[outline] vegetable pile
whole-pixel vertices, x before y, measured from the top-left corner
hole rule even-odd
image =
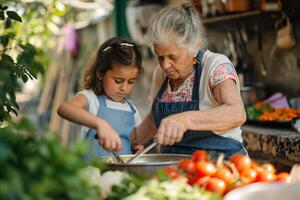
[[[85,172],[86,163],[81,159],[86,152],[86,145],[83,143],[77,143],[69,149],[65,149],[61,146],[57,135],[53,133],[45,133],[41,136],[34,134],[35,130],[33,126],[28,121],[24,120],[17,124],[10,124],[8,127],[0,129],[0,150],[1,154],[0,159],[0,199],[12,199],[16,200],[20,199],[25,200],[39,199],[50,200],[54,199],[75,200],[94,200],[99,199],[100,194],[99,187],[91,183]]]
[[[247,118],[251,120],[270,121],[289,121],[295,118],[299,118],[300,116],[300,108],[274,108],[269,104],[263,103],[259,102],[261,103],[256,103],[256,104],[247,108]]]
[[[189,185],[184,178],[180,178],[172,179],[166,175],[164,171],[159,171],[156,177],[151,178],[140,176],[134,176],[127,174],[125,174],[121,184],[115,185],[113,186],[111,191],[108,196],[109,200],[158,200],[221,200],[221,197],[218,195],[207,191],[203,188],[198,187]]]
[[[202,150],[196,150],[191,158],[180,161],[177,167],[167,167],[160,171],[153,177],[133,176],[126,174],[120,184],[112,186],[110,193],[108,195],[108,199],[119,200],[119,199],[134,200],[146,199],[163,200],[182,200],[186,199],[193,200],[220,200],[228,192],[236,188],[249,184],[257,182],[282,182],[286,183],[290,182],[290,174],[286,172],[277,173],[275,167],[270,163],[265,163],[261,164],[251,159],[247,156],[240,154],[236,154],[231,157],[230,160],[224,160],[224,155],[221,154],[216,161],[212,160],[207,152]]]
[[[179,163],[178,168],[169,167],[165,169],[166,172],[171,178],[176,179],[180,177],[184,177],[189,185],[196,186],[204,188],[208,191],[215,192],[221,196],[235,188],[256,182],[289,182],[290,178],[289,173],[283,172],[276,174],[276,170],[274,166],[270,163],[260,164],[252,160],[247,156],[240,154],[236,154],[231,157],[229,161],[223,160],[223,156],[221,155],[216,162],[210,160],[208,154],[204,151],[198,150],[194,152],[194,153],[191,159],[187,159],[183,160]]]

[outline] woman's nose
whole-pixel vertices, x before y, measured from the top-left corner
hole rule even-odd
[[[161,65],[163,69],[167,69],[171,66],[170,62],[166,61],[162,62],[162,65]]]

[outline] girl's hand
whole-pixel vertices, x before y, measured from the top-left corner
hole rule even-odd
[[[98,139],[100,145],[106,150],[110,152],[113,151],[117,151],[121,149],[122,148],[122,144],[119,136],[118,135],[109,124],[109,123],[104,120],[100,120],[97,125],[97,129],[96,127]]]
[[[178,113],[180,114],[175,114],[167,117],[162,120],[158,129],[157,134],[158,143],[162,145],[173,145],[181,141],[184,134],[187,129],[187,117],[182,113]]]
[[[135,154],[143,150],[144,149],[144,145],[133,144],[132,147],[132,149]]]

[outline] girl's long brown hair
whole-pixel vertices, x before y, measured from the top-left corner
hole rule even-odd
[[[103,94],[102,81],[98,78],[100,74],[100,76],[104,76],[107,71],[112,69],[113,64],[120,64],[126,66],[133,66],[137,68],[141,73],[142,69],[142,60],[141,55],[136,45],[136,44],[120,38],[114,37],[104,42],[99,48],[93,62],[87,69],[84,74],[83,85],[84,89],[91,89],[97,95]]]

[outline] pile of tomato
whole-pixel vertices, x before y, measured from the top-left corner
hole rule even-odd
[[[217,161],[212,161],[209,157],[206,151],[200,150],[196,150],[191,159],[187,159],[183,160],[179,163],[178,168],[169,167],[165,169],[166,173],[172,178],[175,179],[180,177],[184,177],[189,185],[196,185],[204,188],[209,191],[217,193],[220,195],[223,195],[231,190],[251,183],[258,182],[289,182],[290,178],[289,173],[285,172],[276,173],[275,167],[270,163],[260,164],[247,156],[240,154],[236,154],[231,157],[229,161],[223,160],[223,157],[221,155]]]

